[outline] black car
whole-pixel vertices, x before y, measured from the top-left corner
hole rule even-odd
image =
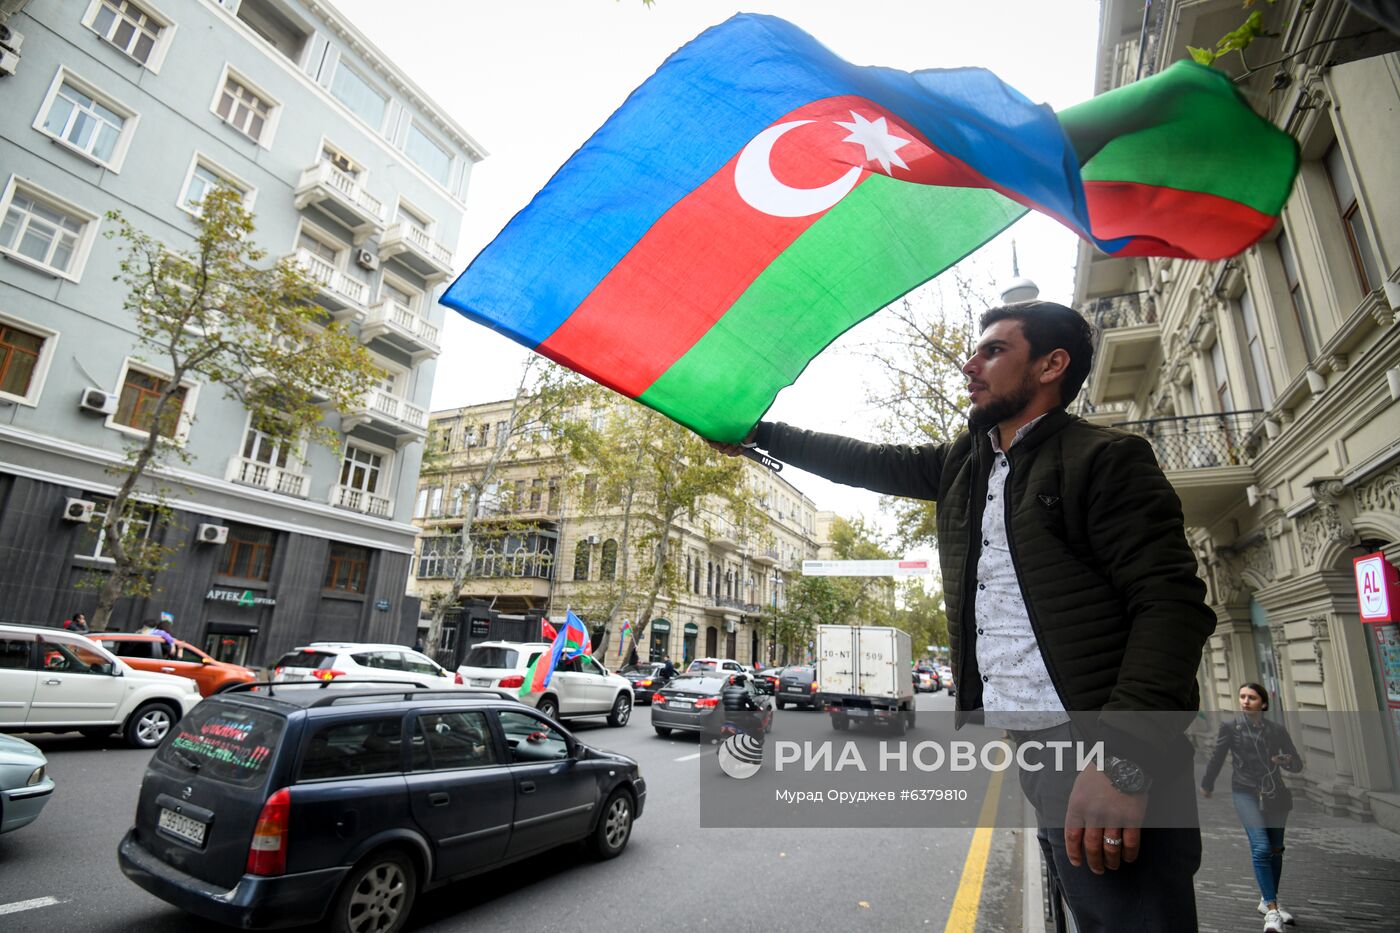
[[[621,854],[647,797],[636,761],[584,745],[556,722],[513,700],[489,692],[407,689],[382,683],[353,687],[342,680],[333,691],[318,685],[260,685],[256,692],[240,689],[204,700],[171,731],[145,770],[134,826],[118,846],[122,871],[145,890],[193,914],[236,927],[294,926],[325,921],[332,930],[390,933],[403,927],[418,892],[506,864],[574,840],[585,840],[602,859]]]
[[[625,678],[632,684],[634,693],[634,706],[650,704],[653,695],[672,679],[662,673],[665,664],[658,662],[648,662],[636,665],[629,665],[616,672]]]
[[[774,695],[777,708],[781,710],[790,705],[807,708],[815,708],[817,704],[816,697],[816,675],[815,668],[811,666],[792,666],[784,670]]]
[[[673,730],[700,733],[714,726],[713,717],[723,712],[722,691],[732,679],[745,688],[758,713],[764,731],[771,729],[772,699],[757,690],[746,674],[734,674],[710,671],[681,674],[654,696],[651,712],[651,720],[656,733],[663,736],[669,735]]]
[[[755,672],[753,678],[756,688],[761,692],[773,696],[776,692],[783,672],[786,668],[780,667],[768,667]]]

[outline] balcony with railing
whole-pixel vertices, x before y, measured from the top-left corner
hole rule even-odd
[[[753,562],[760,565],[767,566],[774,566],[780,561],[780,555],[777,547],[764,547],[755,551],[750,555]]]
[[[761,605],[744,601],[736,598],[723,596],[708,596],[706,600],[706,610],[716,614],[721,614],[737,612],[746,615],[760,615],[764,609]]]
[[[452,274],[453,252],[445,245],[433,239],[430,234],[417,225],[405,220],[401,220],[387,228],[380,240],[380,257],[385,260],[394,259],[408,267],[429,282],[437,282]]]
[[[360,331],[361,342],[369,343],[376,339],[384,341],[408,354],[415,365],[425,359],[435,357],[440,353],[439,330],[412,309],[392,299],[384,298],[370,308]]]
[[[1218,519],[1244,499],[1245,489],[1255,481],[1252,465],[1253,449],[1249,441],[1261,412],[1256,409],[1205,415],[1162,418],[1118,423],[1114,427],[1141,435],[1149,441],[1160,465],[1180,498],[1188,525],[1205,526]]]
[[[229,481],[243,485],[255,487],[285,495],[304,498],[308,495],[309,477],[290,469],[242,457],[233,457],[229,462],[226,477]]]
[[[1097,343],[1093,368],[1086,387],[1086,398],[1094,405],[1127,401],[1137,396],[1144,380],[1153,372],[1161,353],[1161,335],[1157,304],[1154,296],[1147,292],[1133,292],[1091,299],[1081,307],[1081,315],[1097,329]]]
[[[389,498],[349,486],[337,485],[331,489],[330,503],[336,507],[380,518],[391,518],[393,513],[393,501]]]
[[[376,388],[371,390],[362,401],[345,411],[342,416],[342,430],[349,431],[362,425],[368,425],[394,438],[397,447],[401,447],[410,442],[424,439],[427,433],[428,415],[426,409],[403,398]]]
[[[350,230],[357,245],[369,237],[381,233],[385,224],[383,203],[366,191],[360,180],[325,160],[319,160],[302,172],[294,192],[294,204],[298,210],[314,205],[341,221]]]
[[[303,248],[298,248],[294,254],[295,259],[317,285],[316,301],[329,311],[332,316],[338,320],[363,317],[368,296],[367,284],[352,278],[325,259]]]

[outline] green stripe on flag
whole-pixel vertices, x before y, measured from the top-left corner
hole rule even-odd
[[[707,333],[638,398],[706,437],[736,443],[762,417],[780,390],[795,381],[809,361],[841,333],[959,261],[1024,214],[1026,208],[991,190],[915,185],[876,174],[867,178],[812,226],[757,277],[741,297]]]

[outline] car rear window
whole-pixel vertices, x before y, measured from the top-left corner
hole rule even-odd
[[[283,656],[274,667],[287,668],[300,668],[319,669],[330,668],[333,664],[336,655],[326,652],[301,650],[290,652]]]
[[[228,783],[247,786],[257,783],[265,774],[286,726],[285,718],[272,712],[206,699],[179,721],[171,739],[163,744],[157,754],[157,759],[183,769],[190,769],[197,765],[200,776]]]
[[[519,658],[519,652],[513,649],[496,646],[476,646],[469,651],[463,662],[463,666],[500,669],[515,669]]]

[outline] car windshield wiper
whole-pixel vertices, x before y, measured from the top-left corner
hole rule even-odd
[[[191,771],[196,772],[200,769],[201,763],[196,759],[176,749],[171,748],[172,755],[188,767]]]

